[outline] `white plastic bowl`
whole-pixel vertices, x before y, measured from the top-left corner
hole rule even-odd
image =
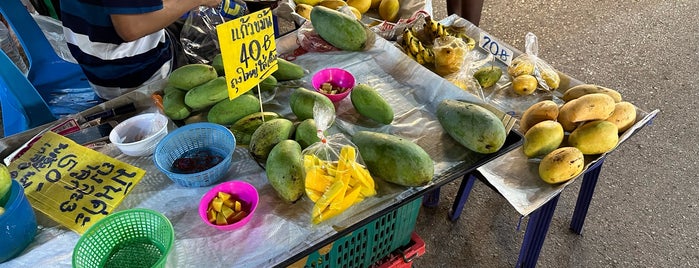
[[[153,153],[159,141],[167,135],[168,131],[168,124],[169,120],[165,115],[158,113],[145,113],[130,118],[120,123],[111,131],[109,136],[110,142],[114,144],[124,154],[132,156],[149,156]]]

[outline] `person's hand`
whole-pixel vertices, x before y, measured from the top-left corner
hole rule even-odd
[[[223,0],[201,0],[201,4],[202,6],[213,7],[218,7],[222,1]]]

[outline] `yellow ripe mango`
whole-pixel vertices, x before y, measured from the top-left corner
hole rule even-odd
[[[568,137],[568,144],[577,148],[585,155],[590,155],[601,154],[609,151],[617,145],[618,141],[618,129],[616,125],[608,121],[602,120],[587,122],[575,129]]]
[[[594,93],[590,94],[587,94],[575,99],[561,107],[560,113],[565,113],[570,121],[575,123],[579,122],[597,120],[603,120],[609,117],[613,112],[615,108],[615,102],[613,98],[608,95],[601,93]]]
[[[574,147],[561,147],[551,152],[545,156],[539,164],[538,171],[540,178],[545,182],[551,184],[561,183],[569,180],[579,175],[584,168],[584,156],[580,150]]]
[[[395,22],[399,19],[400,4],[398,0],[381,0],[378,9],[379,16],[384,20],[391,22]]]
[[[347,0],[346,2],[348,6],[350,6],[355,8],[362,14],[366,13],[370,8],[372,3],[371,4],[371,0]]]
[[[536,124],[527,131],[524,138],[523,149],[524,154],[530,158],[545,155],[558,148],[562,142],[564,137],[564,130],[560,123],[549,120],[547,121],[543,121]]]
[[[628,102],[623,101],[615,104],[615,108],[613,114],[605,120],[615,124],[618,129],[618,133],[622,133],[631,127],[635,123],[636,119],[636,110],[634,105]]]

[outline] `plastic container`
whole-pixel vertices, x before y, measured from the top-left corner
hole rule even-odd
[[[371,268],[408,268],[412,267],[413,260],[418,257],[424,255],[426,251],[424,242],[421,237],[419,237],[417,233],[413,232],[412,234],[410,243],[407,245],[398,249],[371,266]]]
[[[8,57],[14,62],[18,69],[20,69],[25,75],[28,71],[27,66],[20,54],[18,49],[12,37],[8,28],[4,23],[0,22],[0,44],[2,49]]]
[[[300,266],[320,268],[326,267],[361,268],[368,267],[385,257],[397,249],[410,243],[417,219],[422,202],[422,198],[418,198],[398,208],[385,214],[363,226],[358,228],[347,235],[338,239],[330,245],[331,249],[322,254],[318,251],[310,254],[304,259],[305,263],[300,263]]]
[[[312,85],[315,90],[320,93],[326,96],[333,102],[339,102],[350,94],[355,85],[355,79],[353,75],[349,72],[343,69],[339,68],[327,68],[319,71],[314,74],[312,78]],[[346,90],[341,93],[335,94],[328,94],[323,92],[321,88],[324,83],[330,83],[334,87],[345,88]]]
[[[200,187],[212,185],[221,179],[227,172],[231,165],[233,155],[236,143],[235,137],[229,129],[221,125],[207,122],[200,122],[198,123],[189,124],[175,130],[166,136],[157,144],[154,155],[154,162],[157,168],[177,184],[186,187]],[[198,150],[207,150],[223,159],[212,167],[202,171],[193,173],[182,173],[177,171],[173,165],[177,160],[182,158],[191,152]]]
[[[20,254],[33,240],[37,231],[37,223],[34,211],[25,194],[23,188],[16,180],[12,180],[12,184],[9,193],[9,197],[6,204],[4,205],[5,211],[0,217],[0,247],[0,263],[4,262]]]
[[[168,134],[167,128],[169,120],[165,115],[158,113],[144,113],[130,118],[120,123],[110,132],[109,139],[122,153],[132,156],[149,156],[153,153],[158,142]]]
[[[162,214],[153,210],[136,208],[117,212],[102,219],[89,228],[79,239],[73,250],[72,267],[164,267],[172,250],[175,241],[174,230],[169,220]]]
[[[199,208],[199,214],[202,220],[208,225],[218,229],[226,231],[240,228],[250,221],[259,203],[259,196],[255,187],[248,183],[243,181],[229,181],[217,185],[210,190],[201,198]],[[209,204],[219,192],[224,192],[230,194],[231,197],[241,201],[243,210],[247,212],[247,216],[240,220],[234,223],[226,225],[217,225],[208,221],[207,212]]]

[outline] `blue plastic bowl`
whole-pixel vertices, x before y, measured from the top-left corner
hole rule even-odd
[[[11,190],[7,193],[10,195],[8,200],[4,207],[6,211],[0,217],[0,247],[0,263],[1,263],[13,258],[23,251],[33,240],[37,231],[37,224],[35,215],[31,205],[24,193],[23,187],[16,181],[12,180]]]
[[[158,169],[165,174],[176,183],[185,187],[200,187],[212,185],[221,179],[227,172],[231,165],[232,159],[236,144],[235,137],[229,129],[219,124],[203,122],[186,125],[177,129],[170,133],[161,140],[156,147],[154,154],[154,162]],[[173,163],[178,159],[196,150],[206,150],[214,154],[223,158],[220,162],[214,166],[205,170],[194,173],[183,173],[179,172],[173,167]]]

